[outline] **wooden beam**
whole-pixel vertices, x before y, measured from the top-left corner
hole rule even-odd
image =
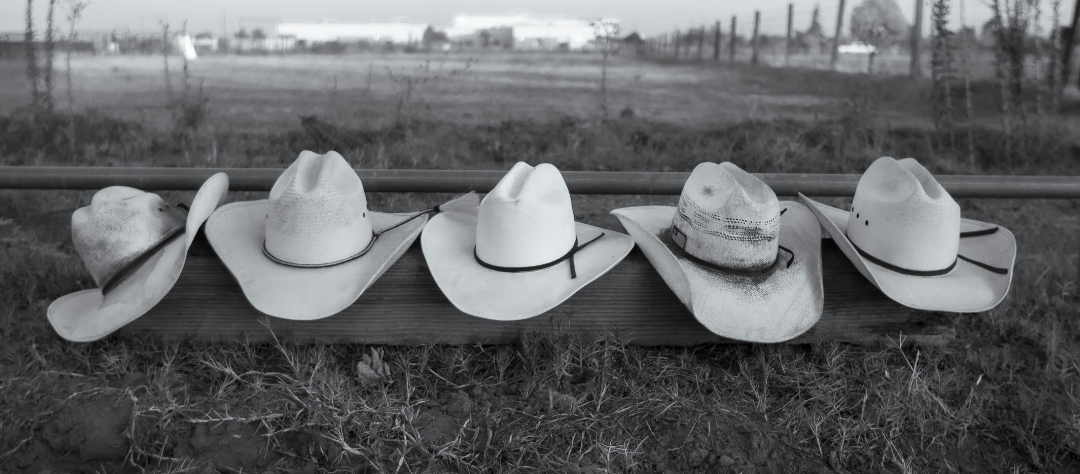
[[[830,69],[835,70],[836,65],[838,58],[838,49],[841,38],[845,4],[845,0],[840,0],[837,13],[837,20],[833,42],[830,63]]]
[[[0,189],[46,189],[95,190],[114,185],[123,185],[145,190],[197,190],[208,177],[222,171],[230,176],[230,191],[269,191],[284,169],[258,168],[150,168],[128,167],[52,167],[0,166]],[[955,198],[1033,198],[1080,199],[1080,176],[941,175],[935,179]],[[367,192],[406,192],[459,193],[468,191],[489,192],[505,174],[504,170],[378,170],[356,169]],[[679,195],[690,173],[680,172],[563,171],[563,176],[572,194],[630,194]],[[774,190],[777,195],[792,196],[799,192],[812,196],[853,196],[860,174],[753,173]]]
[[[457,311],[441,292],[429,273],[418,243],[408,250],[357,302],[339,314],[321,320],[298,322],[265,316],[253,309],[201,233],[191,250],[180,279],[168,295],[147,314],[120,330],[121,334],[170,340],[191,339],[201,340],[269,342],[276,336],[306,343],[341,343],[402,344],[425,343],[471,344],[502,344],[514,342],[522,332],[600,336],[614,333],[637,345],[686,345],[735,342],[714,335],[699,324],[674,295],[637,248],[613,270],[546,314],[522,321],[500,322],[471,317]],[[861,276],[831,240],[823,240],[824,316],[813,329],[791,342],[806,343],[833,340],[864,344],[900,339],[935,345],[944,343],[955,335],[942,314],[916,311],[891,301]]]

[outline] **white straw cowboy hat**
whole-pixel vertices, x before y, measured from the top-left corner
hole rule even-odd
[[[763,182],[730,163],[702,163],[697,166],[685,184],[677,207],[645,206],[612,210],[663,279],[701,324],[717,335],[749,342],[779,342],[789,340],[807,331],[820,319],[823,307],[823,292],[819,226],[810,210],[798,203],[778,201],[773,191]]]
[[[993,224],[962,218],[959,206],[925,168],[912,158],[898,160],[882,156],[869,167],[859,181],[850,212],[824,205],[800,195],[813,211],[825,229],[862,275],[892,299],[906,306],[922,310],[960,312],[980,312],[994,307],[1005,297],[1010,286],[1016,251],[1015,237],[1007,229]]]
[[[228,178],[223,172],[210,177],[201,187],[185,214],[182,206],[170,206],[158,195],[128,187],[116,186],[105,188],[95,193],[89,206],[78,209],[72,216],[72,238],[74,246],[99,288],[81,291],[61,297],[50,305],[47,311],[48,320],[60,336],[71,341],[86,342],[100,339],[143,315],[164,298],[176,282],[183,268],[187,253],[200,227],[225,198],[229,183]]]
[[[323,155],[304,150],[298,158],[276,181],[267,200],[229,203],[217,210],[207,222],[206,235],[216,253],[238,282],[247,299],[256,310],[271,316],[296,320],[312,320],[328,317],[348,307],[398,259],[418,237],[427,219],[427,211],[411,214],[387,214],[368,210],[364,187],[356,173],[338,153],[332,151]]]
[[[444,213],[432,218],[421,238],[423,253],[435,281],[452,304],[464,313],[492,320],[519,320],[539,315],[559,305],[585,286],[607,272],[626,256],[633,247],[633,241],[624,234],[575,222],[569,192],[560,172],[548,163],[534,167],[519,161],[472,212]]]

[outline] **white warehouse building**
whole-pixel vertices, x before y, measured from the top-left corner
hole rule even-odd
[[[514,49],[552,49],[565,48],[576,50],[587,49],[604,30],[612,34],[618,31],[619,20],[614,18],[588,18],[538,15],[513,12],[507,15],[481,15],[459,14],[454,16],[451,25],[440,29],[446,32],[450,40],[460,40],[474,37],[483,31],[510,30]]]
[[[398,44],[418,43],[423,40],[424,31],[430,26],[426,23],[402,21],[381,22],[341,23],[324,21],[315,22],[286,21],[277,25],[277,35],[282,36],[290,36],[295,37],[297,41],[304,41],[308,43],[347,42],[359,41],[386,42]]]

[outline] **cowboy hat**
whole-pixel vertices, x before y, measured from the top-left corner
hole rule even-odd
[[[586,285],[606,273],[627,255],[633,246],[633,241],[623,234],[575,222],[569,192],[560,172],[548,163],[534,167],[519,161],[471,212],[438,215],[432,218],[421,238],[422,250],[435,281],[452,304],[464,313],[487,319],[509,321],[533,317],[556,307]]]
[[[361,180],[340,154],[332,151],[323,155],[304,150],[292,165],[277,179],[267,200],[230,203],[216,210],[207,222],[206,235],[216,253],[238,282],[245,295],[254,308],[268,315],[292,320],[312,320],[328,317],[348,307],[404,253],[423,229],[429,211],[411,214],[390,214],[369,211]]]
[[[182,205],[174,207],[166,203],[160,196],[129,187],[117,186],[105,188],[94,194],[90,205],[76,210],[72,217],[72,238],[74,246],[99,288],[76,292],[57,299],[47,309],[47,318],[60,337],[77,342],[88,342],[102,338],[143,315],[164,298],[176,282],[183,268],[187,253],[200,227],[225,198],[229,183],[225,173],[216,173],[201,186],[185,216]]]
[[[912,158],[898,160],[883,156],[875,161],[860,178],[850,212],[821,204],[800,194],[827,232],[861,273],[891,299],[911,308],[930,311],[979,312],[993,308],[1005,297],[1010,286],[1016,251],[1015,238],[1010,231],[997,225],[960,217],[960,207],[925,168]]]
[[[677,207],[649,206],[625,208],[612,211],[668,285],[701,324],[716,334],[733,339],[755,342],[778,342],[791,339],[810,329],[820,318],[823,306],[823,291],[820,246],[820,228],[809,210],[799,203],[778,201],[773,191],[763,182],[733,164],[700,163],[685,184]]]

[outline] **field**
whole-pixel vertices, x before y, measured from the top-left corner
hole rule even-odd
[[[89,202],[91,192],[0,191],[0,472],[524,472],[1074,472],[1080,469],[1080,351],[1077,278],[1080,221],[1077,202],[1061,200],[960,200],[965,216],[999,223],[1017,234],[1018,254],[1011,294],[998,308],[981,314],[939,316],[957,329],[957,338],[944,347],[920,347],[898,339],[872,347],[840,344],[635,347],[613,336],[595,340],[525,337],[514,346],[309,346],[282,340],[269,345],[176,343],[118,336],[87,345],[60,341],[44,318],[49,303],[65,293],[94,286],[67,237],[71,212]],[[358,168],[507,169],[517,161],[550,162],[564,169],[687,171],[700,161],[731,161],[753,172],[860,172],[878,156],[916,157],[935,173],[1080,175],[1078,104],[1070,98],[1060,115],[1031,113],[1015,129],[1007,154],[994,82],[975,82],[971,154],[965,128],[940,132],[930,124],[929,83],[901,77],[613,58],[608,70],[607,119],[600,112],[600,56],[568,54],[433,56],[404,55],[207,57],[191,63],[191,98],[202,84],[207,114],[198,127],[180,127],[176,110],[169,108],[161,57],[79,57],[73,62],[76,133],[66,135],[67,118],[33,117],[26,108],[30,91],[20,61],[0,63],[0,165],[285,167],[302,149],[337,149]],[[675,196],[574,196],[577,219],[619,230],[608,209],[645,203],[674,204]],[[373,209],[402,211],[436,203],[445,196],[382,194],[369,197]],[[390,376],[375,384],[360,384],[355,367],[365,357],[384,360]],[[174,98],[182,96],[181,62],[169,64]],[[323,136],[300,125],[306,115],[318,116]],[[165,192],[169,202],[189,200],[192,193]],[[231,193],[230,200],[260,199],[260,193]],[[61,81],[58,109],[67,110]]]
[[[347,126],[376,127],[393,120],[402,94],[410,90],[405,78],[416,78],[405,112],[427,118],[475,124],[517,118],[544,119],[594,116],[599,108],[598,86],[601,57],[591,54],[513,53],[463,54],[465,53],[326,56],[206,56],[190,63],[193,89],[202,85],[207,96],[213,98],[213,117],[208,124],[216,129],[243,131],[294,130],[298,115],[319,114]],[[811,81],[803,74],[744,74],[745,64],[638,61],[630,57],[611,56],[607,102],[613,116],[628,107],[640,118],[684,125],[704,126],[775,117],[811,119],[848,98],[862,75],[811,75]],[[110,116],[161,127],[170,120],[162,105],[168,100],[161,56],[107,56],[74,58],[73,63],[75,102],[78,108],[107,109]],[[891,102],[882,110],[889,119],[910,121],[914,115],[923,120],[927,104],[909,100],[916,92],[903,79],[891,76],[882,83],[882,99]],[[20,61],[1,61],[0,78],[8,86],[0,90],[0,112],[9,112],[26,103],[30,88]],[[172,88],[179,92],[182,61],[174,56],[169,62]],[[844,56],[841,69],[863,71],[865,58]],[[826,57],[794,56],[795,64],[828,62]],[[767,55],[762,62],[782,61],[778,55]],[[63,81],[59,81],[57,97],[63,99]],[[891,61],[906,64],[906,56]],[[877,60],[888,64],[889,56]]]

